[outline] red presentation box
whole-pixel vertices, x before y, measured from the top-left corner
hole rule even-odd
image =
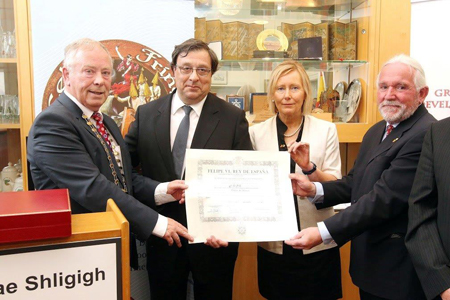
[[[71,236],[71,211],[69,193],[67,189],[56,189],[52,190],[13,192],[8,192],[0,193],[0,243],[4,243],[45,239],[53,238],[66,237]]]

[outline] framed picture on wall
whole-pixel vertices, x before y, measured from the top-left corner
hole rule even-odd
[[[212,82],[211,80],[212,85],[226,85],[227,83],[227,71],[217,71],[212,77]]]
[[[258,111],[258,110],[262,110],[265,108],[267,101],[267,93],[251,93],[250,96],[250,105],[249,110],[251,114],[252,114]]]
[[[226,98],[227,102],[228,102],[233,105],[243,110],[244,110],[245,101],[245,97],[243,96],[228,96],[227,94]]]

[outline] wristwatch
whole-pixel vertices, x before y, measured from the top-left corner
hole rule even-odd
[[[316,171],[317,167],[315,163],[311,161],[311,162],[313,166],[311,170],[307,171],[302,170],[302,172],[306,175],[310,175]]]

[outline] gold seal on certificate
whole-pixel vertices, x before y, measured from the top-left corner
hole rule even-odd
[[[186,183],[189,187],[186,191],[186,210],[189,233],[195,238],[194,243],[204,242],[212,235],[222,240],[232,242],[276,241],[289,239],[297,233],[297,227],[291,182],[289,178],[290,168],[290,155],[286,152],[244,151],[187,149],[186,156]]]

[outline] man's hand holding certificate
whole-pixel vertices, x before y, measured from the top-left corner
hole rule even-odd
[[[186,156],[186,183],[189,187],[186,191],[186,209],[189,233],[195,238],[194,243],[204,242],[212,235],[221,240],[231,242],[276,241],[289,239],[298,232],[295,211],[291,182],[289,178],[290,168],[290,155],[286,152],[242,151],[209,150],[187,149]]]

